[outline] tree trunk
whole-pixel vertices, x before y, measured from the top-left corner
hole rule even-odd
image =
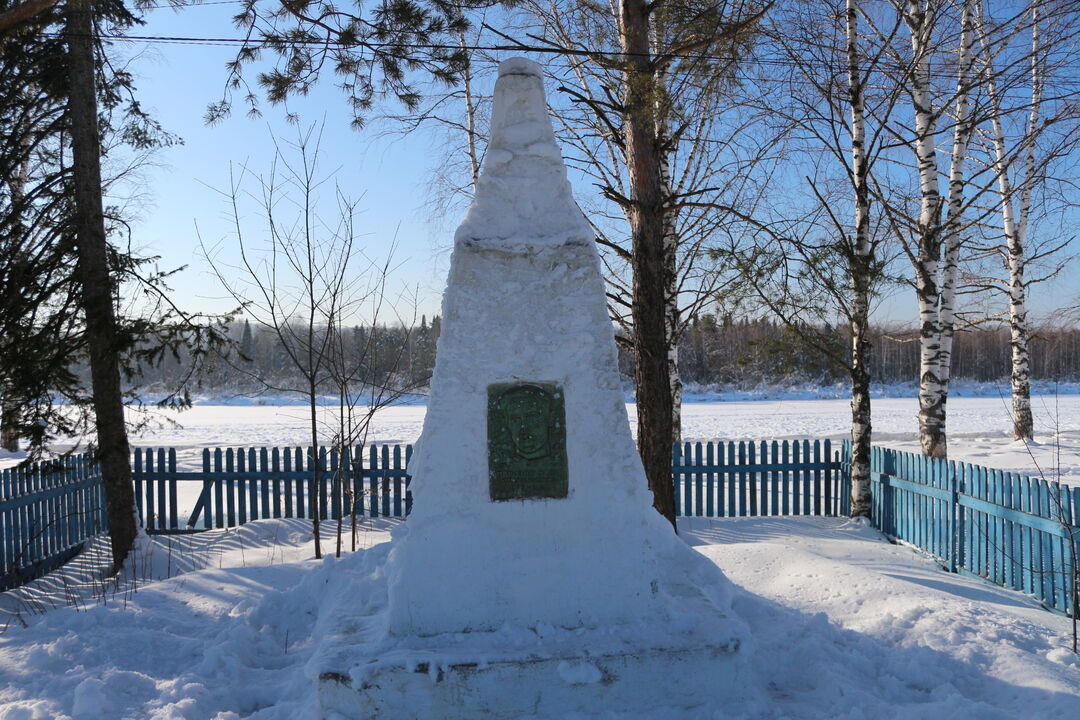
[[[969,117],[969,93],[974,55],[973,46],[975,41],[973,8],[974,0],[964,0],[962,12],[962,29],[958,60],[958,80],[955,105],[955,124],[950,166],[950,174],[946,218],[943,230],[944,262],[940,295],[939,318],[940,345],[938,369],[938,377],[942,391],[941,401],[942,419],[942,441],[945,442],[944,427],[945,412],[951,378],[953,340],[955,336],[955,312],[957,275],[962,238],[961,229],[964,200],[965,164],[969,143],[974,127]]]
[[[69,109],[73,158],[75,212],[78,256],[76,271],[81,288],[81,302],[85,319],[98,447],[96,457],[102,472],[113,558],[113,573],[118,572],[131,549],[136,535],[136,512],[129,458],[119,364],[120,340],[113,303],[116,287],[108,266],[108,250],[103,217],[100,161],[101,149],[97,118],[95,75],[94,26],[90,0],[69,0],[67,24],[69,55],[70,88]]]
[[[0,13],[0,35],[5,34],[24,22],[28,21],[56,4],[58,0],[29,0]]]
[[[1033,440],[1033,422],[1030,394],[1030,361],[1028,341],[1029,328],[1027,318],[1025,273],[1026,259],[1025,246],[1033,188],[1036,181],[1035,144],[1039,130],[1043,82],[1039,28],[1039,2],[1032,2],[1032,40],[1031,63],[1032,95],[1025,140],[1023,185],[1020,190],[1018,222],[1008,249],[1010,316],[1011,380],[1014,439]]]
[[[471,57],[465,66],[462,78],[465,103],[466,121],[467,152],[469,157],[471,189],[475,195],[476,185],[480,172],[480,160],[477,145],[476,113],[472,90]],[[468,46],[464,30],[460,30],[459,35],[459,45],[463,53],[468,53]]]
[[[14,417],[17,409],[11,401],[5,398],[0,403],[0,449],[16,453],[19,449],[19,434],[14,422]]]
[[[1008,279],[1006,284],[1009,308],[1013,434],[1015,439],[1031,440],[1033,436],[1033,421],[1030,397],[1030,364],[1026,299],[1025,269],[1026,263],[1025,238],[1030,207],[1031,189],[1035,181],[1034,146],[1039,125],[1042,90],[1039,37],[1038,4],[1033,2],[1032,56],[1032,102],[1024,142],[1024,175],[1020,189],[1019,216],[1014,205],[1013,196],[1016,190],[1012,185],[1008,174],[1009,162],[1001,116],[1001,103],[992,65],[992,60],[988,60],[989,71],[988,92],[992,106],[992,137],[995,155],[993,165],[1001,198],[1002,224],[1005,241],[1004,256]]]
[[[663,205],[663,242],[664,264],[665,332],[667,348],[667,360],[672,410],[672,443],[679,442],[681,438],[681,417],[682,383],[679,367],[679,342],[682,323],[679,299],[677,266],[679,242],[677,220],[678,211],[671,206],[672,190],[671,163],[673,148],[669,147],[668,117],[669,111],[666,90],[667,77],[665,72],[658,70],[655,74],[656,91],[654,95],[656,142],[659,152],[661,194]],[[663,13],[659,12],[654,18],[657,47],[663,34]]]
[[[21,259],[26,257],[26,251],[24,247],[25,189],[29,173],[31,138],[29,120],[24,120],[17,128],[16,132],[22,134],[19,140],[22,156],[18,171],[9,183],[10,206],[16,218],[11,224],[11,236],[9,240],[12,254]],[[12,452],[19,451],[18,402],[0,389],[0,448]]]
[[[936,153],[936,120],[930,88],[930,55],[932,48],[932,25],[928,10],[920,0],[905,0],[904,19],[909,30],[912,50],[911,94],[915,121],[914,147],[920,184],[920,214],[917,227],[916,284],[920,330],[919,430],[922,449],[925,455],[942,458],[946,457],[945,412],[946,394],[939,374],[941,362],[941,333],[939,319],[940,291],[938,278],[941,258],[941,219],[942,199],[940,194]]]
[[[852,428],[851,490],[851,516],[856,517],[870,517],[872,504],[870,481],[870,455],[872,434],[869,366],[871,349],[869,334],[869,312],[872,269],[875,257],[870,241],[870,199],[867,160],[865,156],[865,119],[863,83],[859,68],[856,0],[847,0],[846,7],[849,100],[852,116],[852,175],[855,193],[855,241],[849,261],[851,271],[852,295],[850,322],[852,356],[850,364]]]
[[[311,487],[309,491],[309,505],[311,509],[313,538],[316,559],[322,559],[321,540],[321,465],[319,451],[317,403],[317,386],[313,371],[309,378],[308,393],[311,442],[309,453],[309,460],[312,473]],[[309,348],[313,347],[314,339],[314,334],[310,329],[313,325],[309,323]],[[314,360],[309,354],[309,363]],[[312,363],[308,367],[315,367]]]
[[[656,134],[654,97],[655,77],[650,45],[649,6],[642,0],[620,0],[620,24],[622,48],[626,54],[624,103],[626,108],[624,129],[631,205],[629,212],[632,248],[634,345],[636,353],[636,379],[638,423],[638,446],[656,509],[675,526],[674,490],[671,470],[672,448],[672,400],[668,364],[666,321],[666,296],[664,238],[664,200],[662,187],[660,148]]]

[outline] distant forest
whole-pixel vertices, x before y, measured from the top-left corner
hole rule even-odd
[[[790,328],[765,320],[716,319],[712,314],[694,319],[680,342],[680,373],[683,381],[702,384],[747,385],[792,380],[834,382],[847,381],[846,369],[831,364],[827,355]],[[1009,378],[1010,362],[1009,330],[1004,327],[958,330],[954,340],[952,377],[980,381],[995,381]],[[1030,342],[1032,377],[1036,379],[1080,380],[1080,327],[1033,329]],[[915,330],[872,327],[871,380],[876,383],[918,381],[918,334]],[[838,355],[847,358],[848,335],[844,327],[831,331],[820,328]]]
[[[741,387],[790,382],[827,383],[845,382],[847,371],[830,363],[827,355],[792,330],[767,320],[717,318],[708,314],[693,320],[680,342],[680,371],[684,383]],[[417,326],[352,327],[345,330],[344,345],[359,367],[356,386],[383,385],[406,391],[426,392],[435,359],[435,347],[442,326],[438,315],[429,322],[425,316]],[[205,358],[189,383],[193,393],[216,394],[246,394],[301,387],[300,377],[277,336],[271,331],[240,322],[230,329],[235,344],[229,357]],[[1007,328],[977,328],[956,333],[953,377],[981,381],[997,381],[1009,377],[1009,337]],[[1033,333],[1031,344],[1033,379],[1080,380],[1080,327],[1044,328]],[[917,381],[919,347],[913,330],[874,328],[871,372],[874,383]],[[165,389],[183,382],[191,361],[184,356],[141,369],[140,386]],[[825,335],[840,354],[846,353],[846,331],[825,331]],[[632,374],[632,357],[622,350],[619,363],[626,374]],[[334,395],[336,391],[328,375],[319,391]]]

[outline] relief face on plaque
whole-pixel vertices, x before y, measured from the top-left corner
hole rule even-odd
[[[553,383],[500,383],[488,385],[488,457],[490,492],[491,499],[496,501],[535,498],[566,498],[568,491],[564,395],[561,387]]]

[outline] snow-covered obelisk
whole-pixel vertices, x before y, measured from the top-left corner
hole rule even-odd
[[[472,206],[456,234],[435,368],[423,431],[410,465],[415,509],[397,532],[384,568],[388,600],[382,619],[354,619],[352,625],[368,628],[361,653],[339,653],[321,668],[320,703],[325,718],[517,718],[531,713],[699,707],[738,693],[746,626],[726,616],[726,582],[718,570],[681,542],[651,505],[644,473],[629,430],[594,235],[575,203],[547,112],[540,67],[519,57],[501,63],[494,95],[490,142]],[[385,631],[375,642],[369,632],[374,625]]]

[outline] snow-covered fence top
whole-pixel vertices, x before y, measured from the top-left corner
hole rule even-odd
[[[1080,488],[1069,488],[1054,482],[964,463],[947,461],[875,446],[871,453],[872,523],[887,535],[910,544],[941,560],[948,571],[976,577],[1025,593],[1050,608],[1069,615],[1077,614],[1077,554],[1080,550]]]
[[[78,553],[86,540],[104,531],[106,526],[100,472],[87,453],[0,471],[0,563],[2,567],[0,590],[10,589],[59,566]]]

